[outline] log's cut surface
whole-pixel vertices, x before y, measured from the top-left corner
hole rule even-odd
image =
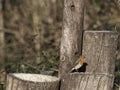
[[[78,73],[73,73],[75,74],[70,73],[70,74],[64,76],[61,81],[61,89],[59,90],[112,90],[113,82],[114,81],[114,77],[113,75],[101,74],[89,74],[91,73],[87,74],[81,73],[82,74]]]
[[[17,73],[12,73],[14,74],[8,74],[7,79],[7,89],[5,90],[58,90],[59,86],[59,79],[56,77],[46,75],[34,74]]]
[[[116,54],[117,47],[118,37],[118,33],[114,31],[85,31],[83,37],[83,48],[82,53],[85,57],[85,60],[88,65],[87,66],[86,72],[99,73],[115,74],[114,73],[115,66]]]

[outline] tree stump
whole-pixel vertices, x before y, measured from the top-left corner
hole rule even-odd
[[[52,76],[54,72],[55,71],[41,71],[40,74],[44,75],[48,75]]]
[[[83,46],[82,55],[86,56],[85,57],[85,63],[89,64],[88,65],[88,66],[84,68],[86,68],[86,72],[82,74],[78,72],[77,73],[65,74],[64,75],[61,79],[61,89],[59,90],[112,90],[114,79],[114,71],[115,67],[116,53],[117,46],[118,34],[117,32],[109,31],[85,31],[83,35]],[[68,67],[69,69],[69,66]]]
[[[7,89],[5,90],[58,90],[59,88],[59,79],[55,77],[45,75],[35,74],[30,74],[18,73],[14,73],[12,74],[8,74],[7,79]]]
[[[100,72],[100,74],[96,74],[88,73],[89,74],[83,73],[84,74],[80,73],[71,73],[69,74],[64,76],[64,77],[61,81],[61,89],[59,90],[112,90],[113,83],[114,79],[114,76],[109,74],[110,75],[105,74],[101,74]]]
[[[97,73],[101,73],[114,74],[115,64],[116,57],[117,45],[118,37],[118,33],[113,31],[85,31],[83,37],[83,49],[82,53],[85,57],[85,60],[88,65],[86,71],[87,72]]]

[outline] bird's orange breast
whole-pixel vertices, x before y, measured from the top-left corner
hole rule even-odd
[[[86,57],[82,56],[80,58],[80,64],[83,64],[85,60],[85,58]]]

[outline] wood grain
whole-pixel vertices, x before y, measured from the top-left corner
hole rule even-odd
[[[59,73],[59,77],[61,77],[65,74],[66,74],[70,71],[73,66],[73,64],[76,60],[81,54],[82,50],[82,40],[83,26],[84,10],[84,0],[64,0],[64,4],[63,17],[63,25],[62,34],[61,43],[61,47],[60,54],[61,52],[60,60],[59,71],[60,69]]]
[[[44,75],[30,74],[22,74],[18,73],[20,74],[8,74],[7,79],[7,86],[6,90],[59,90],[59,79],[55,77]]]
[[[5,45],[4,32],[2,31],[0,31],[0,64],[3,65],[5,61],[4,60],[4,49]],[[3,30],[4,25],[3,12],[3,0],[0,0],[0,28],[2,28]],[[5,82],[5,71],[4,73],[5,69],[6,68],[1,67],[0,70],[0,84],[4,84]]]
[[[84,73],[76,73],[64,74],[61,81],[61,89],[59,90],[112,90],[114,79],[114,71],[115,67],[116,53],[118,37],[118,33],[113,31],[85,31],[83,37],[83,46],[82,55],[86,56],[85,57],[85,63],[87,63],[88,64],[86,68],[86,72]]]
[[[73,74],[69,74],[64,76],[64,79],[61,80],[61,89],[59,90],[112,90],[113,83],[114,79],[114,76],[113,75],[101,74],[93,74],[87,73],[89,74],[83,73],[75,73]]]
[[[113,31],[86,31],[84,32],[83,41],[83,50],[82,52],[85,57],[85,60],[88,65],[86,71],[86,72],[101,73],[114,74],[115,64],[116,57],[116,53],[118,38],[118,33]]]

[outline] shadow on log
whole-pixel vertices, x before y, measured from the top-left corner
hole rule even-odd
[[[5,90],[58,90],[59,88],[59,79],[56,77],[46,75],[34,74],[29,74],[17,73],[13,74],[15,73],[11,74],[8,74],[7,79],[7,89]]]

